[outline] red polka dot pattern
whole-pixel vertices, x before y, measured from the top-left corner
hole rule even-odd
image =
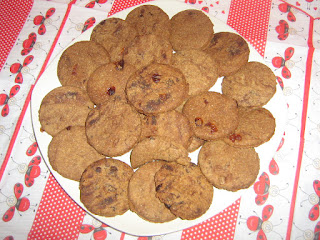
[[[31,229],[28,236],[28,240],[35,239],[77,239],[79,235],[79,228],[83,220],[85,213],[64,191],[56,181],[52,175],[50,174],[45,188],[42,197],[42,199],[39,206]]]
[[[234,28],[237,31],[247,40],[252,44],[259,53],[263,56],[264,54],[266,44],[268,29],[268,25],[270,13],[271,5],[271,0],[257,0],[253,1],[241,0],[233,1],[231,2],[230,9],[227,24]]]
[[[213,217],[197,225],[190,228],[186,229],[182,232],[181,240],[200,240],[198,239],[207,240],[213,239],[216,240],[220,239],[222,240],[229,239],[233,239],[237,222],[238,215],[240,203],[240,197],[237,201]]]
[[[1,45],[0,50],[0,70],[1,70],[21,30],[31,9],[33,4],[33,0],[18,1],[6,0],[2,0],[0,3],[0,33],[1,31],[0,38]]]
[[[114,14],[127,8],[135,6],[139,4],[140,4],[151,1],[153,0],[129,0],[127,1],[115,1],[108,15],[109,16]]]

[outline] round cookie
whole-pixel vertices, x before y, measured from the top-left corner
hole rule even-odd
[[[155,34],[163,37],[168,39],[170,34],[170,27],[169,16],[160,8],[156,6],[152,5],[142,5],[130,11],[125,20],[129,24],[136,29],[139,35]]]
[[[138,214],[139,216],[148,221],[158,223],[169,222],[177,217],[167,208],[165,206],[156,196],[154,177],[156,173],[166,162],[164,161],[153,161],[155,162],[150,162],[142,166],[136,171],[134,173],[129,182],[128,190],[128,194],[130,205],[130,209]]]
[[[90,100],[86,92],[80,88],[69,86],[63,86],[54,89],[49,92],[43,99],[39,111],[39,120],[41,124],[41,129],[53,136],[54,136],[62,130],[70,126],[84,126],[88,113],[93,109],[94,105]]]
[[[187,84],[184,76],[180,70],[169,65],[155,63],[147,66],[135,72],[130,78],[127,83],[126,89],[127,99],[139,112],[147,114],[155,114],[168,111],[176,108],[184,101],[187,96],[188,90],[188,84]]]
[[[91,75],[88,81],[87,86],[87,91],[90,98],[94,103],[98,105],[115,98],[124,100],[126,101],[125,87],[129,78],[135,70],[135,68],[129,64],[124,63],[121,59],[120,61],[103,65],[97,68]]]
[[[104,48],[104,47],[97,43],[92,41],[81,41],[75,43],[66,49],[62,54],[58,63],[57,70],[58,79],[63,86],[67,85],[72,86],[79,87],[83,89],[86,89],[87,82],[92,72],[98,67],[103,64],[110,63],[110,58],[109,54]]]
[[[233,133],[238,125],[238,109],[236,101],[222,94],[215,92],[203,92],[203,93],[190,97],[186,103],[183,108],[183,113],[188,119],[193,130],[195,136],[205,140],[214,140],[225,137]]]
[[[181,145],[164,137],[156,136],[152,137],[143,139],[142,141],[135,145],[131,152],[130,157],[131,166],[135,169],[148,162],[152,162],[154,160],[158,160],[173,161],[178,162],[182,164],[187,164],[192,160],[188,156],[188,151]]]
[[[212,37],[214,33],[213,28],[213,24],[208,16],[200,10],[191,9],[189,10],[185,10],[180,12],[173,16],[170,20],[171,27],[170,36],[170,41],[174,50],[177,51],[181,50],[194,49],[201,49],[204,45],[208,43]]]
[[[191,139],[193,135],[192,129],[188,120],[183,114],[175,110],[170,111],[166,112],[156,115],[145,115],[141,114],[142,130],[140,140],[147,138],[151,136],[161,136],[170,139],[179,144],[183,146],[187,149],[191,143]]]
[[[254,148],[235,148],[219,140],[217,141],[209,141],[204,144],[199,153],[198,158],[198,164],[202,172],[208,180],[214,187],[231,191],[236,191],[250,187],[256,179],[260,168],[260,159]]]
[[[225,77],[222,82],[222,93],[236,100],[239,106],[248,107],[260,107],[264,105],[272,98],[276,91],[276,77],[271,69],[265,65],[259,62],[248,62],[239,70],[235,74]]]
[[[49,145],[48,150],[48,158],[53,169],[63,176],[63,177],[77,181],[79,181],[82,173],[89,164],[104,157],[104,156],[100,154],[92,147],[87,143],[86,135],[84,126],[73,126],[63,130],[53,137]]]
[[[153,34],[146,35],[142,35],[137,37],[133,40],[131,44],[126,50],[123,57],[124,61],[134,66],[139,69],[152,63],[156,63],[169,64],[171,60],[173,52],[172,51],[172,47],[169,41],[161,36]]]
[[[213,187],[202,174],[199,167],[193,163],[189,163],[189,165],[181,165],[175,162],[171,162],[163,165],[155,175],[156,195],[165,205],[174,214],[182,219],[192,220],[202,216],[209,208],[212,202],[213,194]]]
[[[216,82],[218,78],[218,70],[216,62],[206,53],[200,50],[185,50],[183,51],[179,51],[174,54],[172,58],[172,66],[173,66],[181,70],[184,75],[189,86],[189,95],[195,95],[203,91],[208,91]]]
[[[112,62],[116,62],[122,60],[125,50],[131,43],[137,35],[137,30],[126,21],[122,19],[118,18],[107,18],[94,27],[91,36],[91,40],[100,44],[107,50],[110,56]]]
[[[275,129],[276,125],[275,120],[271,112],[264,108],[249,108],[239,107],[239,125],[232,134],[227,137],[223,139],[226,143],[232,146],[241,147],[256,147],[268,141],[273,136]]]
[[[128,104],[122,101],[109,101],[104,104],[97,107],[89,113],[86,122],[86,132],[88,143],[94,147],[101,154],[111,157],[122,155],[127,152],[138,142],[141,131],[141,122],[139,114]]]
[[[228,32],[218,32],[220,33],[215,33],[213,37],[209,43],[204,47],[204,51],[208,53],[216,62],[218,66],[218,70],[219,76],[228,76],[234,73],[240,69],[244,65],[248,62],[250,51],[249,47],[246,41],[239,35],[234,33]]]
[[[101,159],[89,165],[82,174],[79,186],[80,192],[80,200],[89,211],[100,216],[111,217],[124,214],[129,209],[128,188],[129,180],[133,174],[133,170],[129,165],[119,160],[110,158],[108,159]]]

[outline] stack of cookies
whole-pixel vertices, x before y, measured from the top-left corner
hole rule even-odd
[[[259,172],[260,160],[255,148],[271,139],[275,129],[275,120],[271,113],[263,107],[272,97],[276,90],[276,77],[268,67],[258,62],[248,62],[250,52],[247,42],[238,34],[227,32],[214,33],[214,26],[209,17],[200,10],[186,10],[178,13],[171,18],[159,7],[151,5],[143,5],[131,11],[125,19],[109,18],[101,22],[93,29],[90,40],[77,42],[65,50],[61,56],[57,69],[58,77],[62,86],[52,90],[43,100],[39,112],[39,118],[43,130],[53,137],[48,149],[49,160],[53,169],[66,178],[79,181],[80,199],[87,209],[94,214],[109,217],[120,215],[130,210],[147,221],[158,223],[168,222],[176,218],[191,220],[202,216],[211,206],[214,187],[231,191],[247,188],[253,184]],[[222,80],[222,93],[210,91],[220,76]],[[192,161],[188,154],[201,147],[197,161]],[[126,163],[115,158],[130,152],[130,160]]]

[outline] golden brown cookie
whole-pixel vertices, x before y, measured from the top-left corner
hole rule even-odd
[[[239,35],[234,33],[228,32],[218,32],[220,33],[215,33],[213,37],[209,43],[204,47],[204,51],[208,53],[216,62],[218,66],[218,70],[219,76],[228,76],[238,71],[241,67],[247,63],[249,58],[250,50],[246,41]]]
[[[235,99],[239,106],[248,107],[252,106],[259,107],[264,105],[272,98],[276,91],[276,77],[271,69],[265,65],[259,62],[248,62],[234,74],[224,78],[222,84],[222,90],[223,94]]]
[[[62,130],[70,126],[84,126],[88,113],[93,109],[94,105],[90,100],[86,92],[80,88],[69,86],[62,86],[64,87],[59,87],[52,90],[43,98],[39,111],[39,120],[41,124],[41,129],[53,136],[60,132]]]
[[[127,83],[126,89],[127,99],[139,112],[147,114],[156,114],[174,109],[182,103],[187,96],[188,90],[188,84],[187,84],[184,76],[180,70],[169,65],[153,63],[135,72],[130,78]]]
[[[94,27],[91,36],[91,40],[100,44],[107,50],[110,55],[111,61],[115,62],[119,61],[123,59],[123,55],[126,49],[131,43],[137,35],[137,32],[135,28],[131,26],[128,22],[122,19],[118,18],[107,18]]]
[[[187,149],[191,142],[191,138],[193,135],[192,129],[187,118],[181,113],[175,110],[170,111],[166,112],[156,115],[145,115],[141,114],[142,130],[141,135],[141,139],[152,136],[161,136],[166,138],[171,139],[175,142],[182,145]]]
[[[172,56],[172,46],[168,40],[158,35],[152,34],[142,35],[135,38],[130,45],[126,50],[123,57],[124,61],[130,64],[139,69],[152,63],[169,64],[171,60]]]
[[[214,33],[213,28],[213,24],[208,16],[202,11],[193,9],[182,11],[174,15],[170,20],[171,28],[170,37],[170,41],[174,50],[179,51],[179,50],[194,49],[201,49],[204,45],[208,43],[212,37]]]
[[[175,162],[171,162],[163,165],[155,175],[156,195],[165,205],[171,212],[182,219],[192,220],[202,216],[209,208],[212,202],[213,194],[213,187],[202,174],[199,167],[195,164],[191,163],[188,165],[181,165]]]
[[[183,51],[179,51],[174,54],[172,60],[172,66],[173,66],[181,70],[184,75],[189,86],[189,95],[195,95],[203,91],[208,91],[216,82],[218,78],[218,70],[216,62],[206,53],[200,50],[185,50]]]
[[[133,169],[125,163],[116,159],[109,158],[99,160],[89,165],[82,174],[79,187],[80,191],[80,200],[89,211],[100,216],[111,217],[124,214],[129,209],[128,188],[129,181],[133,173]]]
[[[128,104],[122,101],[109,101],[104,104],[97,107],[90,112],[86,121],[86,133],[89,144],[93,146],[99,153],[111,157],[122,155],[130,150],[139,140],[141,131],[141,122],[139,114]]]
[[[165,206],[156,196],[155,184],[154,177],[156,173],[166,162],[164,161],[153,161],[155,162],[150,162],[142,166],[136,171],[134,173],[129,182],[128,190],[128,194],[130,205],[130,209],[135,212],[141,217],[147,221],[159,223],[168,222],[176,218],[176,216],[167,208]]]
[[[130,11],[125,20],[129,24],[136,29],[139,35],[155,34],[163,37],[169,39],[170,29],[169,16],[160,8],[156,6],[152,5],[142,5]]]
[[[77,181],[79,181],[82,173],[89,164],[104,157],[104,156],[100,154],[92,147],[87,143],[84,126],[74,126],[66,128],[53,137],[49,145],[48,150],[48,155],[49,161],[53,169],[57,171],[63,177]]]
[[[103,65],[97,68],[91,75],[88,81],[87,87],[87,91],[90,98],[94,103],[98,105],[115,98],[120,99],[126,101],[125,87],[130,76],[135,72],[135,68],[129,64],[126,64],[122,59],[120,61]]]
[[[58,63],[57,71],[58,78],[62,86],[72,86],[79,87],[83,89],[86,89],[87,82],[92,72],[99,66],[110,62],[110,57],[108,52],[104,48],[104,47],[97,43],[92,41],[81,41],[75,43],[66,49],[62,54]]]
[[[142,141],[136,144],[133,148],[131,152],[130,158],[131,166],[135,169],[148,162],[152,162],[154,160],[158,160],[173,161],[178,162],[182,164],[187,164],[191,160],[188,156],[188,151],[181,145],[167,138],[159,136],[154,136],[152,137],[143,139]]]
[[[198,160],[198,164],[202,172],[208,180],[214,187],[231,191],[236,191],[250,187],[256,179],[259,172],[260,164],[260,159],[254,148],[237,148],[229,145],[220,140],[216,141],[209,141],[204,144],[199,153]]]
[[[236,101],[222,94],[215,92],[203,92],[203,93],[190,97],[186,103],[183,108],[183,113],[188,119],[195,135],[200,138],[206,140],[214,140],[225,137],[231,134],[235,130],[238,125],[238,109]]]
[[[276,125],[275,120],[271,112],[264,108],[249,108],[239,107],[239,124],[236,130],[232,134],[227,137],[223,139],[226,143],[232,146],[241,147],[256,147],[270,140],[274,133]]]

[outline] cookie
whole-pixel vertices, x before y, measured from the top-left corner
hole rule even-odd
[[[247,62],[239,71],[232,75],[225,77],[222,82],[222,93],[236,100],[239,106],[248,107],[260,107],[264,105],[272,98],[276,91],[276,77],[271,69],[262,63],[258,62]]]
[[[53,137],[49,145],[48,150],[48,158],[51,165],[53,169],[59,173],[63,177],[77,181],[79,181],[82,173],[89,164],[104,157],[104,156],[100,154],[92,147],[87,143],[86,135],[84,126],[73,126],[63,130]]]
[[[256,147],[270,140],[274,133],[276,125],[275,120],[271,112],[264,108],[249,108],[239,107],[239,124],[234,133],[223,139],[226,143],[232,146],[243,147]]]
[[[152,5],[142,5],[130,11],[125,20],[129,24],[136,29],[139,35],[155,34],[163,37],[168,39],[170,34],[170,27],[169,16],[160,8],[156,6]]]
[[[88,210],[94,214],[107,217],[112,217],[123,214],[129,210],[128,189],[129,180],[133,174],[133,169],[125,163],[116,159],[109,158],[99,160],[91,164],[86,168],[81,177],[79,186],[80,192],[80,200]]]
[[[108,52],[110,54],[111,62],[115,62],[119,61],[123,59],[123,55],[126,49],[131,43],[137,35],[137,30],[126,21],[122,19],[118,18],[107,18],[94,27],[93,31],[92,31],[90,39],[95,42],[102,45]]]
[[[213,37],[209,43],[204,47],[204,51],[210,55],[216,62],[218,66],[218,72],[219,76],[227,76],[231,75],[240,69],[244,65],[248,62],[250,51],[249,47],[246,41],[239,35],[234,33],[228,32],[218,32],[220,33],[215,33]]]
[[[138,214],[142,218],[148,221],[158,223],[169,222],[177,217],[167,208],[165,206],[156,196],[154,177],[156,173],[166,162],[164,161],[153,161],[155,162],[150,162],[142,166],[136,171],[134,173],[129,182],[128,190],[128,194],[130,205],[130,209]]]
[[[43,99],[40,106],[39,113],[39,120],[41,124],[41,129],[51,135],[54,136],[64,129],[70,126],[84,126],[88,113],[93,109],[94,105],[90,100],[86,92],[80,88],[69,86],[64,86],[53,89],[49,92]]]
[[[250,187],[256,179],[259,172],[260,164],[260,159],[254,148],[241,148],[233,147],[220,140],[216,141],[209,141],[204,144],[199,153],[198,160],[198,164],[202,172],[208,180],[214,187],[231,191],[236,191]]]
[[[208,91],[216,82],[218,78],[217,64],[208,54],[200,50],[185,50],[183,51],[179,51],[174,54],[172,58],[172,66],[173,66],[181,70],[184,75],[189,86],[189,90],[188,95],[195,95],[199,93],[204,91]]]
[[[79,87],[83,89],[86,89],[87,82],[92,72],[99,66],[110,62],[110,57],[108,52],[99,44],[95,42],[91,41],[81,41],[75,43],[66,49],[62,54],[58,63],[57,72],[58,78],[62,86],[72,86]]]
[[[126,64],[122,59],[120,61],[103,65],[97,68],[91,75],[88,81],[87,86],[87,91],[90,98],[94,103],[98,105],[115,98],[120,99],[126,101],[125,87],[128,80],[132,73],[135,72],[135,68],[129,64]]]
[[[155,175],[156,196],[160,199],[171,212],[182,219],[192,220],[202,216],[209,208],[212,202],[213,194],[213,187],[206,179],[201,172],[199,167],[195,163],[190,163],[186,166],[174,162],[170,162],[163,165]]]
[[[236,101],[229,97],[219,93],[215,92],[203,92],[203,93],[190,97],[186,103],[183,108],[183,113],[188,119],[193,130],[195,136],[205,140],[214,140],[228,136],[235,130],[238,125],[238,109]]]
[[[134,66],[138,69],[153,63],[169,64],[171,60],[172,56],[172,47],[169,41],[163,37],[158,35],[152,34],[142,35],[135,38],[130,45],[126,50],[123,57],[124,61]]]
[[[135,72],[130,78],[127,83],[126,89],[127,99],[139,112],[147,114],[156,114],[172,110],[179,106],[184,101],[187,96],[188,90],[188,84],[187,84],[184,76],[180,70],[169,65],[155,63],[147,66]]]
[[[191,9],[189,10],[185,10],[178,13],[173,16],[170,20],[171,27],[170,34],[170,42],[172,46],[175,51],[191,49],[201,49],[206,44],[210,41],[214,33],[213,24],[208,16],[200,10]]]
[[[165,139],[170,139],[179,144],[183,146],[187,149],[191,142],[191,138],[193,135],[192,129],[188,120],[183,114],[175,110],[170,111],[166,112],[156,115],[145,115],[141,114],[142,130],[140,139],[147,138],[151,136],[161,136],[167,138]]]
[[[157,160],[174,161],[183,164],[190,162],[191,158],[188,158],[188,151],[181,145],[164,137],[156,136],[151,137],[143,139],[143,140],[135,145],[131,152],[130,157],[131,166],[135,169],[148,162],[152,162],[153,160]]]
[[[111,157],[122,155],[130,150],[139,140],[141,131],[141,122],[139,114],[128,104],[122,101],[107,101],[105,104],[98,106],[89,113],[86,122],[86,132],[88,143],[94,147],[101,154]]]

